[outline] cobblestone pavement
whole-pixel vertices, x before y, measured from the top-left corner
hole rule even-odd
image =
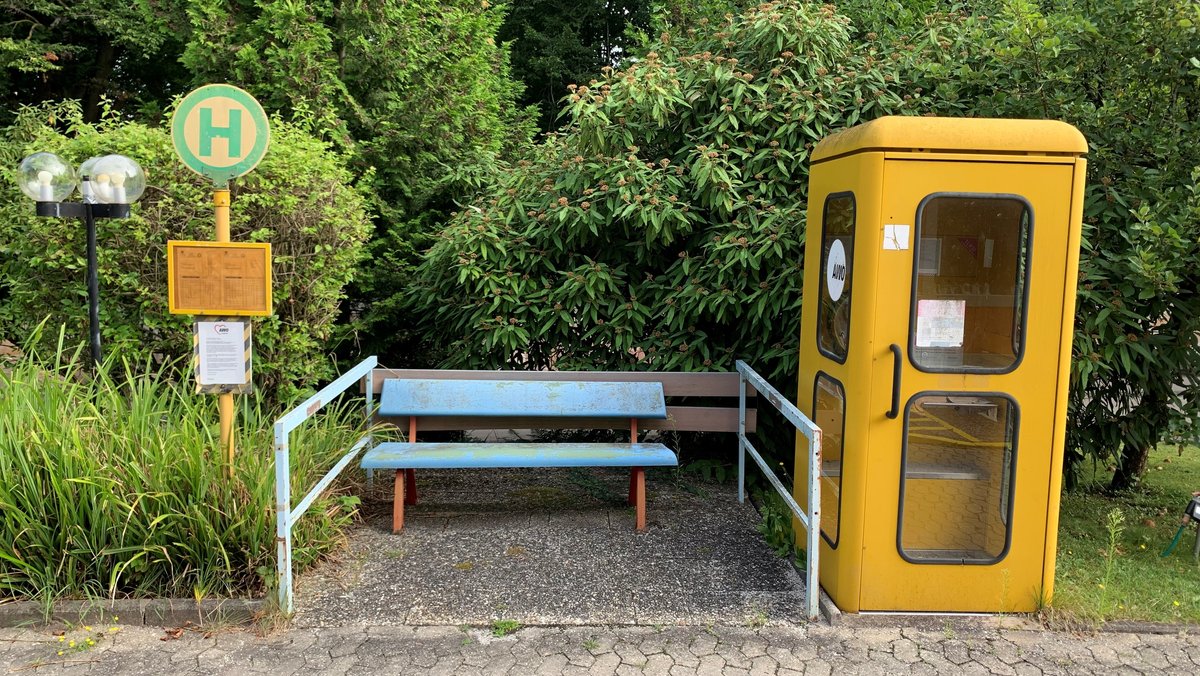
[[[74,627],[62,636],[47,628],[0,629],[0,673],[141,674],[664,674],[1015,674],[1200,673],[1200,633],[1076,635],[1027,629],[1001,629],[994,623],[878,616],[872,621],[896,623],[882,628],[849,621],[835,626],[806,624],[800,617],[804,585],[792,567],[773,553],[757,532],[758,516],[750,506],[737,504],[732,487],[698,483],[659,472],[651,478],[650,531],[637,535],[624,502],[625,476],[619,473],[573,471],[477,475],[466,472],[421,475],[422,505],[412,509],[404,535],[390,534],[386,494],[369,498],[366,523],[352,534],[346,555],[299,578],[297,616],[291,627],[263,636],[237,627],[209,631],[132,626]],[[490,630],[501,618],[530,625],[500,638]]]
[[[46,630],[0,630],[0,672],[99,674],[466,674],[657,674],[675,676],[690,674],[1041,674],[1200,673],[1200,636],[1117,634],[1077,636],[1051,632],[1014,630],[928,631],[894,628],[850,628],[813,625],[785,625],[762,627],[533,627],[497,639],[488,630],[438,626],[408,627],[393,626],[296,628],[263,638],[244,630],[225,630],[209,635],[190,630],[173,639],[162,628],[128,627],[115,632],[93,628],[96,645],[80,652],[65,648],[71,639],[85,646],[87,633],[79,628],[60,641]]]

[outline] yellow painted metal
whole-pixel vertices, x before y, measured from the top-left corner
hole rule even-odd
[[[1054,460],[1050,478],[1049,489],[1048,519],[1046,525],[1046,554],[1043,572],[1042,587],[1045,591],[1043,602],[1050,603],[1053,599],[1061,492],[1062,466],[1065,450],[1065,424],[1067,409],[1071,348],[1073,340],[1073,318],[1076,313],[1078,272],[1081,244],[1081,227],[1084,199],[1086,164],[1085,158],[1078,158],[1074,169],[1067,249],[1068,258],[1065,267],[1062,315],[1063,319],[1060,338],[1055,411],[1055,435],[1052,449]]]
[[[269,316],[272,312],[271,243],[234,243],[227,240],[199,241],[171,240],[167,244],[168,276],[168,301],[170,313],[206,316]]]
[[[233,394],[228,392],[219,394],[220,443],[226,454],[226,465],[229,478],[233,479],[233,465],[236,448],[234,428],[235,420],[235,412]],[[213,197],[213,202],[215,213],[215,229],[216,241],[220,243],[230,243],[230,190],[219,188],[214,190]],[[267,287],[268,299],[270,292],[270,284],[268,279]],[[270,274],[270,268],[268,264],[266,274]]]
[[[811,160],[814,164],[846,154],[884,150],[954,153],[969,153],[1078,156],[1087,152],[1086,140],[1078,130],[1065,122],[1042,120],[916,117],[892,116],[881,118],[841,131],[823,139],[814,149]]]
[[[836,525],[836,531],[823,529],[821,583],[843,611],[877,610],[1005,612],[1031,611],[1052,595],[1070,352],[1081,219],[1086,143],[1074,128],[1059,122],[884,118],[836,135],[817,146],[810,179],[798,408],[814,416],[814,383],[819,373],[840,381],[847,395],[841,464],[824,469],[821,521]],[[937,193],[1020,196],[1033,211],[1023,357],[1012,372],[983,374],[926,372],[916,368],[909,352],[917,214],[923,199]],[[1018,410],[1010,517],[990,517],[1012,529],[1009,544],[997,561],[965,564],[908,560],[901,554],[901,519],[904,543],[951,541],[971,518],[966,507],[982,501],[987,509],[1000,509],[1003,443],[963,428],[960,413],[917,404],[927,392],[968,393],[995,403],[1010,398]],[[857,214],[852,252],[848,251],[851,295],[846,359],[843,365],[818,350],[818,307],[822,291],[823,209],[827,196],[853,192]],[[947,448],[980,454],[973,471],[910,470],[905,481],[908,510],[901,504],[901,464],[906,432],[916,444],[934,441]],[[804,508],[807,477],[802,443],[797,444],[795,496]],[[893,344],[902,351],[897,417],[887,418],[893,397]],[[885,225],[909,226],[907,248],[885,247]],[[1008,404],[969,413],[995,416]],[[974,322],[992,309],[973,304]],[[990,534],[988,546],[1000,553],[1003,543]],[[962,245],[974,251],[985,238]]]
[[[231,202],[230,191],[227,189],[215,189],[213,195],[213,202],[215,213],[215,242],[231,242],[230,227],[230,208]]]

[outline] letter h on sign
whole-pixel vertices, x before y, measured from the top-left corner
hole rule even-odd
[[[237,158],[241,156],[241,110],[234,108],[228,109],[228,127],[216,127],[213,122],[213,109],[205,107],[199,109],[199,136],[200,146],[198,155],[203,156],[212,156],[212,144],[214,139],[218,137],[225,138],[228,143],[228,156]]]

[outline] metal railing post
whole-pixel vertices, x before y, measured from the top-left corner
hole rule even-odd
[[[290,433],[309,419],[355,383],[367,378],[370,385],[373,370],[377,365],[377,358],[373,356],[364,360],[311,397],[276,420],[274,427],[276,516],[276,535],[278,599],[280,610],[287,615],[293,614],[294,606],[292,559],[292,528],[305,512],[364,448],[369,449],[373,439],[369,422],[372,411],[373,393],[368,389],[366,414],[368,418],[367,433],[354,444],[300,501],[294,510],[291,505],[290,472]]]
[[[365,399],[364,420],[364,424],[367,430],[368,446],[373,446],[372,418],[374,397],[373,388],[373,368],[364,377],[366,394]],[[372,492],[374,480],[374,470],[370,468],[365,469],[366,475],[367,487],[368,493]]]
[[[743,361],[737,360],[734,366],[739,374],[739,500],[742,499],[742,460],[747,452],[760,468],[769,483],[807,531],[806,544],[806,610],[809,619],[814,621],[819,617],[820,499],[820,459],[822,430]],[[757,390],[759,401],[764,399],[773,405],[808,440],[808,511],[801,509],[789,489],[783,485],[779,478],[746,436],[744,425],[745,388],[748,381]]]
[[[820,594],[819,579],[820,517],[821,510],[820,499],[820,459],[822,439],[822,431],[815,427],[815,432],[808,436],[809,447],[808,468],[808,502],[809,526],[807,530],[807,541],[806,552],[808,560],[806,566],[807,608],[810,621],[819,616],[819,598]]]
[[[277,578],[280,611],[286,614],[291,614],[292,610],[291,524],[289,523],[291,510],[290,487],[289,433],[283,423],[277,422],[274,426],[276,509]]]
[[[738,497],[739,503],[745,503],[745,448],[742,440],[745,436],[746,430],[746,381],[744,376],[739,370],[739,416],[738,439]]]

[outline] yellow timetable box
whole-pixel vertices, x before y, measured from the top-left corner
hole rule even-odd
[[[197,241],[168,241],[168,292],[170,313],[209,316],[269,316],[272,312],[271,253],[270,243],[236,243]]]

